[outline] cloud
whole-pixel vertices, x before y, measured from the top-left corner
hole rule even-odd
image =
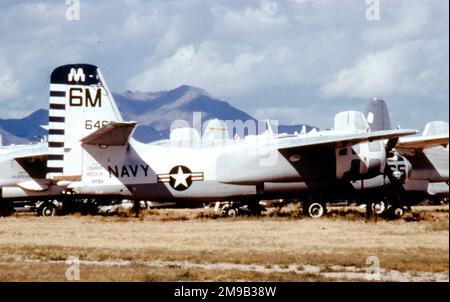
[[[361,59],[353,66],[347,69],[342,70],[335,75],[333,81],[322,86],[322,91],[326,97],[336,97],[340,96],[349,97],[368,98],[377,94],[386,95],[390,95],[396,87],[398,77],[401,76],[403,67],[403,57],[398,51],[392,50],[388,50],[367,55]]]
[[[18,82],[11,71],[12,69],[8,66],[6,65],[5,60],[0,58],[0,99],[5,99],[9,98],[14,97],[18,94],[19,90],[18,91],[19,84]]]
[[[424,30],[429,23],[430,13],[431,8],[422,2],[413,1],[403,2],[401,1],[397,3],[394,3],[390,10],[385,9],[380,17],[380,25],[374,26],[367,29],[362,32],[362,37],[366,42],[378,44],[398,43],[409,39],[420,34]],[[381,10],[384,4],[380,3]],[[385,18],[389,20],[384,21]]]
[[[223,95],[228,95],[239,94],[252,87],[251,83],[252,79],[250,75],[254,66],[263,60],[264,56],[260,54],[246,53],[241,53],[225,61],[211,46],[204,44],[197,48],[193,45],[189,45],[181,47],[176,51],[174,55],[162,61],[158,66],[152,67],[136,75],[129,80],[128,85],[128,89],[139,90],[167,90],[184,84],[188,84],[200,87],[208,87],[208,91],[214,94]]]
[[[416,95],[425,96],[435,94],[436,83],[446,85],[444,81],[448,80],[448,68],[443,65],[448,62],[448,51],[446,56],[445,48],[446,40],[434,40],[419,40],[396,45],[388,49],[367,54],[353,65],[350,68],[344,69],[335,74],[332,81],[322,86],[321,90],[326,97],[330,98],[335,97],[366,98],[377,96],[384,96],[382,97]]]
[[[373,96],[386,97],[399,124],[421,123],[428,119],[449,119],[445,111],[448,107],[448,0],[414,0],[380,1],[381,19],[370,23],[365,17],[366,3],[360,0],[336,1],[296,0],[286,1],[266,0],[246,2],[224,0],[170,1],[119,0],[81,1],[80,21],[70,22],[65,19],[65,1],[42,0],[38,2],[20,1],[0,1],[0,58],[4,60],[0,64],[0,117],[26,115],[39,108],[47,107],[49,74],[57,65],[76,62],[86,62],[98,65],[102,70],[112,90],[138,89],[144,91],[171,89],[182,84],[198,86],[244,110],[276,115],[288,122],[324,123],[317,126],[327,126],[335,112],[361,104]],[[424,111],[420,104],[425,100],[434,104]]]
[[[212,9],[217,21],[217,27],[216,29],[218,33],[238,33],[241,35],[266,35],[270,32],[276,31],[286,27],[289,23],[289,17],[281,12],[280,5],[275,2],[263,1],[258,6],[254,7],[249,6],[239,7],[236,9],[221,6],[213,7]]]

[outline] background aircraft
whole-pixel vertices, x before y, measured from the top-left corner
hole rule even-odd
[[[7,215],[11,213],[12,209],[12,201],[22,201],[35,200],[39,213],[47,215],[54,214],[54,207],[48,205],[53,202],[44,203],[49,195],[55,195],[60,193],[55,186],[51,186],[50,182],[46,177],[48,150],[46,141],[38,144],[4,146],[0,147],[0,215]]]
[[[434,121],[426,124],[424,129],[421,135],[400,138],[394,149],[394,155],[403,157],[407,160],[411,167],[411,171],[399,190],[383,192],[386,202],[397,203],[408,205],[420,202],[426,198],[436,200],[448,198],[449,194],[449,126],[448,122],[438,121]],[[371,128],[375,130],[384,130],[391,129],[391,123],[388,109],[385,102],[382,100],[373,99],[368,105],[366,109],[367,120],[370,124]],[[402,214],[402,208],[397,208],[398,214]],[[386,208],[388,204],[382,204],[380,208]]]

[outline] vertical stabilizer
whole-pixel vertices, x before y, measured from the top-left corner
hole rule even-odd
[[[443,135],[449,135],[449,123],[444,121],[434,121],[427,123],[423,132],[423,136]]]
[[[82,154],[80,139],[99,129],[113,121],[123,121],[114,100],[99,70],[96,66],[88,64],[71,64],[58,67],[52,72],[50,82],[49,115],[49,133],[48,142],[49,150],[47,178],[54,179],[60,177],[76,177],[81,176]]]
[[[335,115],[334,124],[334,130],[345,130],[366,131],[369,129],[367,122],[363,113],[358,111],[343,111]]]
[[[392,130],[389,115],[388,109],[384,100],[380,100],[375,98],[367,105],[365,113],[366,119],[372,131]]]

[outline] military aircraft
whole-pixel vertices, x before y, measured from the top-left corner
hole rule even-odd
[[[46,168],[48,148],[46,142],[36,144],[24,145],[0,146],[0,215],[7,215],[11,213],[12,209],[12,201],[31,200],[37,200],[41,197],[51,194],[59,194],[55,187],[51,187],[50,182],[46,177]],[[38,205],[39,211],[43,213],[49,214],[48,211],[54,211],[54,207],[50,208],[42,203]]]
[[[387,155],[390,151],[385,148],[382,140],[388,140],[392,148],[399,137],[415,134],[416,130],[394,130],[372,131],[368,128],[360,131],[337,131],[306,136],[299,135],[251,137],[214,143],[209,140],[200,140],[194,129],[186,127],[175,129],[168,143],[145,144],[135,141],[131,136],[138,123],[123,120],[114,100],[100,71],[96,66],[88,64],[69,64],[57,68],[52,72],[50,82],[48,157],[46,178],[57,188],[62,188],[60,193],[67,196],[105,196],[135,200],[200,202],[224,200],[239,200],[247,202],[249,206],[256,209],[259,200],[290,194],[295,195],[314,192],[339,191],[348,188],[354,189],[353,182],[360,182],[361,188],[366,185],[365,180],[386,174]],[[322,205],[323,201],[312,198],[309,203]],[[324,211],[321,207],[308,207],[312,211]],[[388,169],[389,174],[402,173],[401,171]],[[343,119],[352,117],[349,113],[342,115]],[[377,181],[368,186],[381,186]]]
[[[118,203],[118,200],[113,200],[105,196],[95,198],[89,198],[89,196],[74,196],[61,194],[65,187],[58,187],[50,180],[46,178],[47,171],[48,151],[48,146],[47,142],[42,142],[23,145],[0,146],[0,216],[8,216],[17,211],[34,211],[40,216],[53,216],[58,213],[64,213],[79,212],[89,214],[93,214],[98,212],[102,206]]]
[[[426,198],[431,199],[449,198],[449,122],[437,121],[426,123],[423,133],[417,136],[404,137],[400,138],[393,149],[393,155],[396,157],[403,157],[404,161],[407,161],[411,168],[407,178],[401,185],[401,188],[395,192],[385,192],[387,198],[392,202],[410,205],[421,201]],[[373,99],[368,105],[365,112],[369,123],[372,129],[377,130],[386,130],[391,129],[391,123],[388,109],[385,102],[382,100]],[[396,210],[398,216],[402,214],[403,209],[399,206]],[[380,209],[385,209],[388,204],[382,204]]]

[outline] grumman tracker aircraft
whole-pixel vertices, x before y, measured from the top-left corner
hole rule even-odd
[[[264,136],[252,139],[228,140],[218,144],[196,139],[198,135],[193,129],[187,128],[176,129],[172,138],[189,137],[189,140],[174,139],[168,143],[144,144],[135,141],[131,136],[138,123],[123,121],[115,102],[98,67],[87,64],[72,64],[57,67],[51,75],[47,172],[46,179],[65,196],[84,196],[115,197],[136,200],[202,202],[224,200],[239,200],[247,202],[249,206],[256,209],[259,200],[267,198],[284,198],[288,193],[296,196],[304,192],[317,192],[347,190],[355,190],[354,182],[359,182],[358,187],[365,188],[364,180],[380,176],[387,178],[398,178],[398,173],[404,174],[406,170],[386,168],[388,160],[387,155],[399,137],[416,133],[416,130],[399,130],[371,131],[367,128],[362,131],[337,131],[323,135],[299,136]],[[385,149],[383,140],[389,140],[389,150]],[[378,181],[366,185],[377,186],[383,185]],[[312,199],[309,204],[319,203],[323,201]]]
[[[59,203],[55,197],[60,195],[62,188],[52,185],[51,181],[46,178],[48,151],[47,141],[33,144],[22,145],[0,146],[0,216],[8,215],[12,213],[13,209],[13,201],[16,206],[25,205],[36,210],[38,214],[47,216],[54,214],[56,208]]]
[[[425,198],[432,199],[448,199],[449,195],[449,122],[439,121],[434,121],[426,124],[422,135],[405,137],[400,138],[394,149],[394,157],[402,157],[409,163],[411,170],[406,180],[402,185],[400,190],[394,191],[381,192],[388,199],[395,202],[408,205],[416,203],[421,201]],[[383,100],[375,99],[368,104],[366,111],[366,116],[372,130],[387,130],[392,129],[387,106]],[[380,210],[386,208],[387,204],[380,204]],[[395,210],[403,211],[401,207]],[[397,215],[401,215],[399,211]]]

